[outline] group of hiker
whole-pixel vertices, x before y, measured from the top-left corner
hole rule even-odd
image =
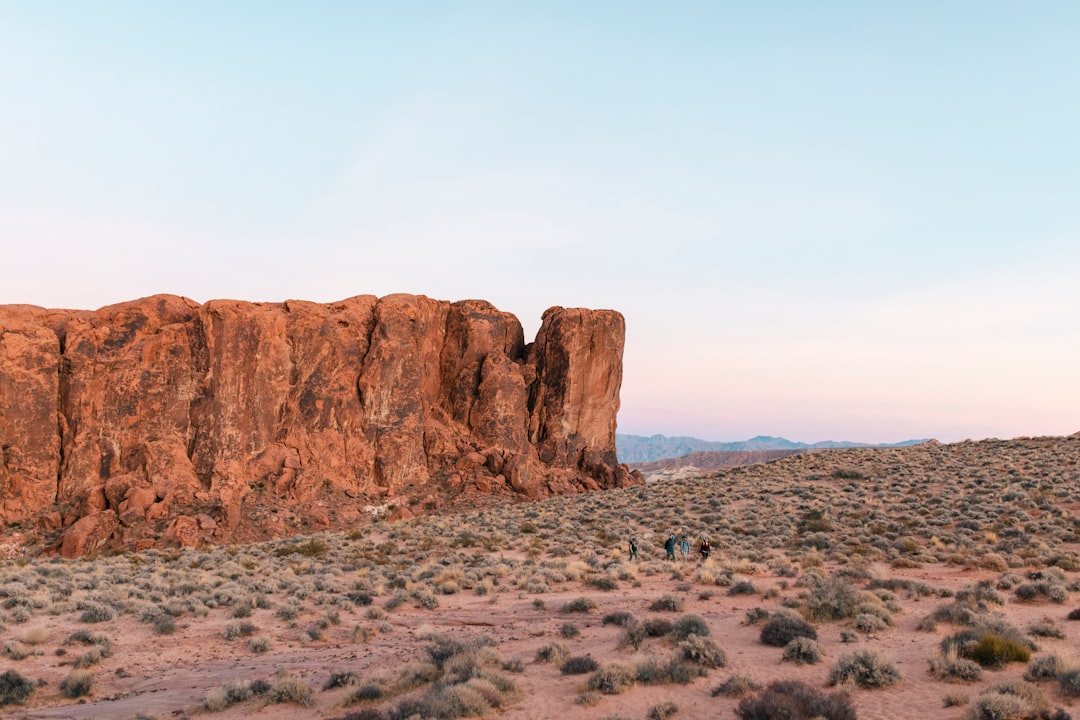
[[[691,552],[691,544],[687,536],[683,535],[680,541],[676,542],[676,535],[672,532],[666,541],[664,546],[666,554],[666,560],[676,561],[676,548],[678,548],[684,562],[689,556]],[[698,550],[701,556],[702,560],[707,560],[711,552],[711,547],[708,537],[701,540]],[[639,559],[636,538],[629,541],[629,552],[631,561]]]

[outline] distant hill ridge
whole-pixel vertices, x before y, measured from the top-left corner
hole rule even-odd
[[[643,436],[616,433],[616,447],[619,463],[653,462],[658,460],[682,457],[694,452],[709,451],[745,452],[750,451],[793,451],[815,449],[864,447],[900,447],[921,444],[929,439],[915,439],[889,444],[874,444],[845,441],[824,441],[813,443],[794,442],[780,437],[760,435],[745,441],[724,442],[704,440],[692,437],[668,437],[663,435]]]

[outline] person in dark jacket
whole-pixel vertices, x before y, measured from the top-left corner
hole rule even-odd
[[[638,560],[638,550],[637,546],[636,539],[631,539],[629,543],[629,548],[630,560]]]
[[[700,552],[703,560],[707,560],[710,554],[711,550],[709,539],[707,537],[702,540],[700,548]]]
[[[671,534],[665,543],[666,559],[674,561],[676,559],[675,556],[676,538],[675,534]]]

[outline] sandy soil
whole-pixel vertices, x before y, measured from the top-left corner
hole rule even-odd
[[[333,718],[359,708],[342,706],[347,689],[318,690],[332,673],[352,670],[362,678],[392,675],[394,668],[423,658],[425,640],[433,631],[453,637],[492,636],[502,657],[522,659],[525,671],[514,676],[520,690],[518,701],[498,714],[506,719],[644,717],[651,706],[669,700],[678,704],[677,718],[734,718],[737,700],[711,696],[710,690],[735,672],[761,683],[792,678],[823,688],[830,666],[843,654],[859,648],[874,648],[895,661],[903,679],[892,688],[853,691],[859,719],[961,718],[964,708],[942,708],[945,692],[962,689],[973,698],[984,685],[1022,677],[1024,664],[984,673],[983,681],[967,686],[942,683],[928,675],[927,662],[951,627],[942,625],[933,633],[915,627],[942,599],[901,600],[902,610],[889,630],[848,643],[841,642],[841,623],[819,625],[819,641],[827,655],[821,664],[798,666],[781,660],[781,650],[759,643],[760,626],[745,625],[746,610],[756,607],[775,609],[783,597],[799,593],[791,586],[767,601],[759,595],[728,596],[720,587],[710,599],[699,599],[703,587],[660,574],[639,579],[641,585],[602,592],[573,583],[541,597],[545,607],[535,607],[534,598],[514,591],[482,597],[466,593],[444,596],[434,611],[404,605],[386,616],[393,629],[356,643],[348,636],[363,611],[342,615],[342,625],[329,628],[323,641],[304,641],[301,628],[276,618],[272,610],[254,610],[250,619],[272,642],[269,653],[253,655],[242,640],[225,641],[222,632],[231,619],[226,609],[214,610],[208,618],[182,623],[175,635],[159,636],[133,618],[122,617],[113,622],[114,654],[96,667],[93,696],[76,705],[55,690],[70,668],[52,652],[71,633],[89,626],[64,619],[49,624],[47,639],[38,645],[45,652],[8,665],[48,683],[32,700],[37,707],[9,710],[9,717],[23,719],[173,717],[197,714],[208,691],[228,681],[266,678],[282,667],[308,680],[316,689],[311,707],[248,701],[211,715],[221,718]],[[686,686],[635,687],[619,695],[604,696],[594,707],[574,703],[583,688],[584,676],[562,676],[553,665],[533,662],[538,647],[558,638],[576,655],[631,661],[651,654],[663,661],[672,655],[669,641],[652,639],[639,651],[616,649],[620,628],[600,622],[604,614],[622,609],[641,617],[675,614],[649,612],[651,602],[667,592],[685,598],[684,612],[700,613],[709,623],[712,638],[727,652],[728,665]],[[1080,647],[1080,624],[1065,621],[1070,605],[1011,602],[1001,609],[1014,625],[1023,628],[1046,617],[1067,633],[1066,639],[1039,639],[1042,651],[1057,652]],[[875,568],[881,577],[909,578],[952,591],[998,573],[934,565],[916,569]],[[594,599],[597,609],[587,614],[559,612],[565,601],[584,596]],[[760,592],[779,584],[781,578],[761,574],[751,579]],[[573,639],[561,639],[558,628],[571,621],[582,631]],[[19,636],[19,629],[9,625],[4,636]],[[1069,708],[1070,702],[1054,696],[1054,703]]]

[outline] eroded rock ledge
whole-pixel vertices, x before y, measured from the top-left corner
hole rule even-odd
[[[519,320],[483,301],[446,302],[412,295],[358,296],[334,303],[211,301],[202,305],[182,297],[160,295],[90,311],[53,310],[23,305],[0,306],[0,520],[43,534],[68,557],[110,546],[141,548],[214,542],[244,542],[354,524],[380,515],[403,517],[496,499],[532,498],[631,485],[641,478],[616,462],[615,423],[619,400],[625,322],[617,311],[555,308],[546,311],[535,343],[525,344]]]

